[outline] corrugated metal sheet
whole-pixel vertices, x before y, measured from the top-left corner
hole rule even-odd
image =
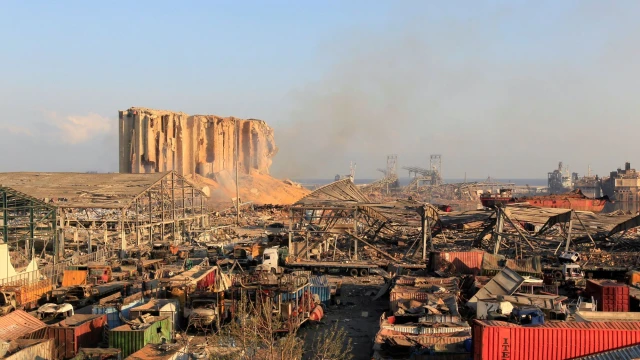
[[[122,360],[122,352],[120,349],[110,348],[82,348],[79,350],[79,354],[83,355],[86,360],[101,360],[105,359],[114,360]]]
[[[394,279],[396,284],[401,285],[417,287],[431,287],[435,285],[441,286],[446,288],[450,291],[459,291],[459,279],[451,277],[451,278],[428,277],[408,276],[399,276]]]
[[[436,294],[430,293],[428,289],[424,288],[410,287],[397,285],[390,291],[390,307],[393,312],[397,311],[399,302],[405,302],[409,300],[415,300],[424,302],[428,300],[438,301],[436,300],[441,299],[447,304],[452,303],[452,307],[451,310],[456,312],[452,313],[453,315],[457,315],[456,296],[454,293],[442,293]]]
[[[405,324],[397,325],[385,324],[381,326],[381,329],[386,329],[394,331],[405,334],[414,334],[418,335],[433,334],[448,334],[455,333],[463,331],[471,331],[471,327],[467,325],[450,324],[446,324],[446,326],[431,327],[429,326],[423,326],[419,324]]]
[[[309,282],[310,282],[312,286],[324,287],[329,286],[329,282],[327,276],[325,275],[321,275],[323,276],[311,276]]]
[[[640,322],[640,312],[610,312],[588,311],[577,311],[574,315],[575,321],[588,322],[616,322],[625,321]]]
[[[464,352],[464,341],[471,337],[471,332],[462,332],[450,334],[442,334],[438,336],[428,335],[418,335],[406,334],[386,329],[381,329],[377,334],[375,338],[374,349],[378,348],[388,340],[390,340],[398,346],[407,347],[412,347],[418,344],[431,349],[436,352]]]
[[[636,359],[640,358],[640,345],[632,345],[624,348],[608,351],[602,352],[597,354],[589,355],[577,358],[574,360],[623,360]]]
[[[431,271],[436,271],[446,269],[451,263],[458,273],[463,274],[469,274],[478,275],[480,274],[484,252],[480,251],[470,251],[468,252],[434,252],[430,253],[430,260],[429,265]]]
[[[88,272],[85,270],[64,270],[62,284],[63,287],[79,285],[84,285],[87,281],[87,276]]]
[[[318,295],[320,302],[326,305],[329,305],[331,297],[331,291],[330,287],[326,286],[312,286],[311,285],[310,290],[312,294]]]
[[[525,327],[498,321],[490,321],[474,320],[473,337],[474,355],[484,360],[500,360],[504,359],[517,360],[563,360],[596,353],[629,345],[640,343],[640,322],[557,322],[536,326]]]
[[[12,341],[9,345],[10,354],[2,358],[5,360],[25,360],[30,359],[39,360],[54,359],[53,351],[54,345],[53,339],[49,339],[29,340],[21,339]],[[14,352],[12,349],[21,349]]]
[[[109,336],[109,346],[121,349],[123,357],[128,356],[144,347],[146,344],[153,343],[157,344],[162,342],[162,337],[169,341],[171,340],[171,319],[165,316],[156,318],[148,327],[141,329],[134,329],[129,325],[123,325],[111,330]]]
[[[492,297],[489,295],[512,295],[520,286],[524,282],[524,278],[506,266],[483,287],[467,302],[467,306],[475,310],[476,310],[477,300],[480,299],[486,299]]]
[[[21,310],[17,310],[9,314],[1,317],[0,318],[0,340],[9,341],[22,338],[39,339],[45,338],[46,334],[47,325],[43,322],[36,318]]]
[[[160,349],[157,344],[148,344],[138,351],[132,354],[124,360],[151,360],[149,359],[158,360],[190,360],[190,354],[186,352],[184,347],[177,344],[172,348],[168,350]]]
[[[180,329],[180,323],[181,317],[180,304],[177,299],[153,299],[145,304],[132,308],[129,314],[129,319],[135,319],[144,314],[149,314],[155,316],[169,316],[172,321],[172,328],[178,332]]]
[[[104,333],[104,327],[107,322],[107,318],[105,314],[91,315],[83,315],[74,315],[54,325],[49,326],[49,338],[55,339],[55,347],[54,352],[58,359],[65,359],[74,357],[77,353],[80,347],[85,347],[94,346],[102,342]]]

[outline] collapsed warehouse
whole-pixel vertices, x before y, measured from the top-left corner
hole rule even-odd
[[[41,263],[55,264],[64,262],[82,254],[146,247],[157,241],[177,242],[184,238],[203,236],[209,227],[209,213],[205,207],[206,199],[203,192],[177,173],[172,171],[152,174],[100,174],[78,173],[0,173],[0,190],[2,194],[2,232],[4,243],[15,253],[25,255],[17,263],[18,268],[27,260],[37,259]]]

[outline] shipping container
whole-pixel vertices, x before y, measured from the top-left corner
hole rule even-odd
[[[533,360],[537,359],[546,360],[562,360],[596,353],[638,343],[640,342],[640,322],[556,322],[535,326],[520,326],[510,323],[497,321],[475,320],[473,326],[473,340],[474,358],[486,360]]]
[[[433,335],[434,334],[425,334],[417,335],[404,333],[386,329],[382,329],[375,335],[373,351],[387,350],[391,353],[400,353],[409,350],[409,355],[415,347],[419,346],[430,349],[434,354],[449,353],[465,353],[465,348],[464,343],[472,337],[470,331],[463,331],[454,333]],[[391,346],[388,344],[394,344]]]
[[[47,325],[40,320],[21,310],[17,310],[0,317],[0,340],[9,341],[19,339],[44,339],[47,335]]]
[[[588,322],[612,322],[627,321],[640,322],[640,313],[636,313],[628,312],[624,313],[620,312],[609,312],[587,311],[578,311],[574,313],[575,321]]]
[[[628,279],[627,283],[630,285],[640,284],[640,271],[633,270],[631,271],[630,271],[626,274]]]
[[[462,321],[459,316],[443,315],[412,315],[388,316],[383,313],[380,319],[380,328],[394,331],[400,333],[420,335],[429,334],[440,334],[455,333],[463,331],[471,332],[471,328],[467,321]]]
[[[0,291],[5,292],[14,292],[18,306],[27,309],[35,308],[37,306],[37,302],[44,297],[49,296],[52,290],[52,284],[50,279],[44,279],[33,283],[17,286],[6,286],[0,287]]]
[[[636,360],[640,359],[640,345],[633,345],[618,349],[607,351],[578,358],[573,360]]]
[[[320,276],[310,276],[310,282],[311,286],[310,290],[312,294],[318,295],[320,302],[326,305],[329,305],[331,298],[331,291],[328,279],[326,275]]]
[[[93,305],[92,310],[92,314],[105,314],[107,317],[107,322],[110,329],[123,325],[123,322],[120,317],[120,312],[125,319],[130,319],[130,311],[134,308],[143,304],[145,299],[140,298],[134,301],[120,306],[113,304],[97,305]]]
[[[147,344],[145,347],[127,357],[125,360],[191,360],[191,354],[185,350],[184,345],[177,344],[165,345],[161,348],[158,344]]]
[[[586,284],[586,292],[593,297],[597,304],[597,310],[607,312],[628,312],[630,299],[628,285],[609,280],[588,280]]]
[[[5,360],[25,360],[29,359],[40,360],[54,359],[55,358],[53,353],[54,345],[53,339],[42,339],[32,340],[21,339],[10,341],[7,353],[1,358]]]
[[[407,301],[414,300],[421,302],[426,302],[430,300],[437,301],[440,299],[448,306],[451,315],[458,315],[457,296],[455,293],[431,293],[429,289],[396,285],[390,293],[390,307],[393,313],[399,310],[400,303],[406,303]]]
[[[55,353],[57,359],[66,359],[73,358],[77,353],[80,347],[86,347],[95,346],[103,341],[105,324],[107,323],[107,316],[103,314],[89,315],[74,315],[56,324],[49,326],[49,338],[55,339]]]
[[[113,329],[109,331],[109,347],[118,348],[122,350],[122,356],[126,357],[141,349],[146,345],[150,343],[156,344],[160,343],[165,339],[168,343],[171,339],[171,319],[165,316],[148,319],[148,323],[137,325],[131,325],[127,324]]]
[[[122,360],[122,352],[120,349],[112,348],[80,348],[79,355],[82,356],[81,360]]]
[[[438,271],[446,269],[451,263],[456,271],[461,274],[467,274],[480,275],[484,251],[469,251],[467,252],[431,252],[429,258],[429,267],[430,271]]]
[[[65,287],[80,285],[85,285],[87,282],[88,271],[84,270],[64,270],[63,275],[62,286]]]
[[[317,295],[321,303],[325,305],[329,305],[330,304],[331,296],[331,290],[329,286],[312,286],[311,285],[310,290],[312,294]]]
[[[171,319],[172,325],[172,329],[176,331],[180,331],[181,317],[182,313],[180,310],[180,302],[176,299],[153,299],[144,304],[131,308],[129,315],[129,319],[133,320],[145,314],[153,316],[167,316]]]

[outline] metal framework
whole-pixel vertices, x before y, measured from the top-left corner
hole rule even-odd
[[[348,178],[326,185],[307,195],[290,208],[289,247],[294,256],[299,256],[297,249],[303,249],[308,260],[308,251],[324,242],[325,252],[332,244],[334,248],[333,259],[335,255],[337,237],[345,237],[350,242],[348,256],[351,260],[359,260],[358,243],[362,242],[371,247],[376,248],[366,241],[372,242],[380,238],[391,238],[400,233],[416,239],[417,246],[414,250],[422,249],[423,259],[426,259],[426,249],[431,247],[431,230],[438,220],[437,210],[430,205],[409,201],[397,201],[389,203],[372,203]]]
[[[4,184],[0,189],[3,216],[2,230],[3,239],[16,249],[24,247],[24,252],[41,247],[41,257],[51,250],[57,263],[65,248],[72,250],[86,249],[89,254],[95,248],[102,248],[126,250],[129,246],[139,246],[156,241],[177,241],[181,239],[198,237],[207,231],[210,213],[205,205],[205,194],[177,173],[171,171],[160,174],[46,174],[19,173],[12,177],[0,174]],[[41,183],[40,177],[60,180],[52,185]],[[5,184],[13,179],[14,184]],[[21,188],[22,193],[14,188]]]
[[[56,208],[40,200],[10,188],[0,185],[0,210],[2,214],[0,218],[0,231],[2,231],[2,239],[3,243],[7,244],[12,248],[23,248],[24,251],[16,254],[22,254],[24,262],[28,262],[34,250],[36,239],[45,242],[55,240],[56,232]]]

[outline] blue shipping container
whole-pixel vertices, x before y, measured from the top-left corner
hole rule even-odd
[[[110,329],[123,325],[119,315],[118,310],[115,306],[111,305],[94,305],[92,311],[93,314],[107,314],[107,323]],[[131,309],[138,306],[144,304],[144,299],[140,299],[123,306],[122,306],[121,310],[122,314],[125,319],[129,319],[129,314]]]
[[[326,275],[321,275],[323,276],[314,276],[310,277],[310,284],[313,286],[323,287],[327,287],[329,286],[328,279]]]
[[[325,305],[329,305],[331,296],[331,290],[329,286],[311,286],[310,291],[311,289],[311,293],[319,296],[321,302]]]

